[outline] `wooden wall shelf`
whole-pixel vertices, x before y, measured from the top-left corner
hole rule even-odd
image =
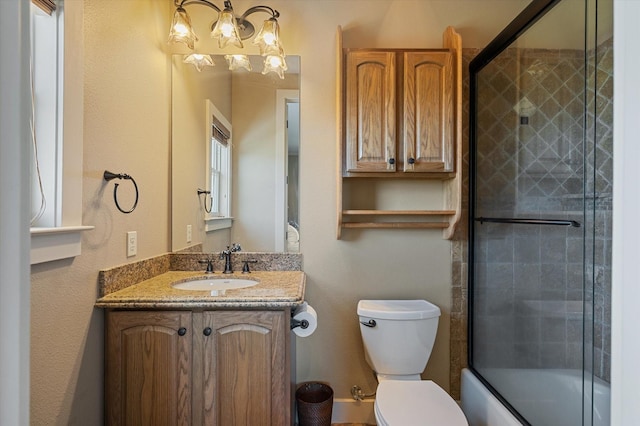
[[[343,210],[342,215],[345,216],[356,216],[360,215],[379,216],[432,216],[455,215],[457,211],[453,210],[363,210],[355,210]]]
[[[346,229],[350,228],[355,229],[355,228],[364,229],[444,229],[449,227],[449,222],[345,222],[341,227]]]
[[[347,219],[341,223],[341,229],[447,229],[451,224],[447,221],[387,221],[379,218],[402,217],[406,218],[454,216],[457,212],[453,210],[352,210],[342,210],[342,219]],[[365,217],[368,221],[364,221]]]

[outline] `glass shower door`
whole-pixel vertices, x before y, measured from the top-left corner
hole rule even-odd
[[[599,227],[606,222],[606,214],[596,211],[606,205],[597,189],[603,180],[597,158],[601,150],[598,128],[608,118],[594,110],[602,107],[597,85],[602,73],[597,63],[599,42],[586,42],[594,34],[586,28],[597,3],[590,1],[564,0],[559,2],[537,1],[528,9],[549,10],[541,17],[531,17],[527,29],[514,32],[515,36],[490,55],[481,53],[471,64],[472,91],[471,186],[472,194],[470,248],[470,362],[472,369],[485,383],[526,425],[567,425],[600,424],[593,402],[603,375],[603,353],[598,354],[594,342],[606,327],[597,327],[598,297],[593,285],[607,260],[593,260],[603,251]]]

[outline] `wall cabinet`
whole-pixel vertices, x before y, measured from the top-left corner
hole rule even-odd
[[[276,311],[106,311],[106,424],[111,425],[144,424],[155,425],[290,425],[292,409],[289,338],[290,310]]]
[[[453,54],[448,50],[401,51],[357,50],[346,50],[345,55],[346,64],[344,73],[345,95],[345,174],[375,172],[390,173],[453,172],[453,119],[454,115]]]
[[[462,161],[461,118],[462,97],[461,90],[461,38],[451,26],[447,28],[443,36],[443,49],[365,49],[343,48],[342,32],[339,26],[337,37],[338,44],[337,55],[337,100],[339,169],[338,178],[337,238],[341,238],[342,230],[348,228],[387,228],[442,229],[444,238],[451,238],[461,215]],[[380,182],[391,179],[406,181],[413,192],[413,180],[437,179],[442,180],[444,206],[416,205],[415,200],[423,197],[418,193],[407,202],[387,208],[383,205],[387,195],[373,192],[373,188],[385,186]],[[392,191],[399,192],[395,186]]]

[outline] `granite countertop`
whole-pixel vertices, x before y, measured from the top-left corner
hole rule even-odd
[[[169,271],[98,298],[95,306],[101,308],[120,309],[155,308],[159,309],[170,308],[174,309],[215,308],[227,309],[231,308],[276,309],[296,306],[304,302],[305,280],[305,274],[301,271],[253,271],[249,274],[236,273],[227,275],[219,274],[207,275],[200,271]],[[210,291],[186,290],[174,289],[171,284],[178,282],[200,277],[214,279],[236,278],[257,280],[258,284],[252,287],[226,290],[224,295],[212,296]]]

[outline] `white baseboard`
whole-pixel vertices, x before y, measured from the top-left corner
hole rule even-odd
[[[374,413],[374,399],[367,399],[363,401],[356,401],[352,399],[344,398],[336,398],[333,403],[332,414],[332,423],[355,423],[376,424]]]

